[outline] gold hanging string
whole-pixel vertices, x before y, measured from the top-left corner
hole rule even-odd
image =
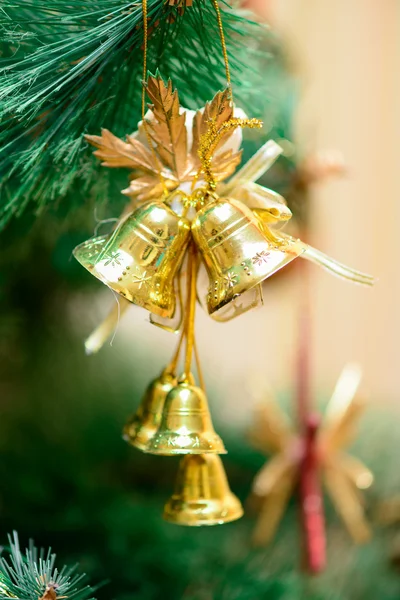
[[[190,376],[194,345],[195,309],[196,307],[196,280],[197,276],[196,259],[196,248],[192,240],[189,247],[188,260],[188,266],[187,270],[188,286],[187,310],[185,331],[186,329],[186,350],[184,368],[185,375]]]
[[[196,294],[197,269],[198,265],[195,256],[192,263],[191,255],[189,252],[187,268],[187,309],[184,318],[184,324],[176,350],[172,359],[165,372],[176,374],[179,357],[181,352],[184,339],[188,337],[188,325],[190,321],[190,317],[189,312],[191,307],[193,288],[194,285],[194,293]],[[205,391],[205,383],[194,333],[194,324],[193,326],[193,351],[195,359],[200,387]],[[186,366],[185,368],[186,375],[188,372]],[[189,337],[191,334],[189,330]]]
[[[182,347],[186,331],[184,326],[183,328],[180,335],[180,337],[174,355],[170,363],[166,369],[166,372],[176,375],[177,367]]]
[[[158,169],[158,173],[163,190],[164,195],[168,196],[168,190],[162,173],[162,169],[154,147],[145,117],[146,109],[146,90],[147,68],[148,42],[148,23],[147,21],[148,17],[147,0],[142,0],[143,24],[143,62],[142,85],[142,104],[141,108],[142,118],[142,122],[149,148],[151,151]]]
[[[166,373],[170,373],[176,376],[179,358],[182,348],[183,344],[186,334],[186,326],[182,330],[174,355],[170,363],[165,370]],[[199,383],[200,387],[206,393],[205,382],[199,356],[198,349],[195,337],[194,338],[193,345],[193,349],[196,365]]]
[[[148,37],[148,25],[147,21],[148,17],[147,4],[147,0],[142,0],[143,24],[144,50],[143,48],[143,65],[142,88],[142,121],[147,133],[147,126],[146,128],[145,123],[144,116],[145,118],[146,98],[146,92],[145,83],[147,76],[147,67]]]
[[[218,26],[222,49],[225,67],[227,83],[230,89],[231,99],[233,102],[233,97],[232,93],[230,72],[228,54],[226,44],[221,14],[220,9],[218,4],[218,0],[212,0],[213,5],[216,13]]]
[[[194,352],[196,364],[199,383],[200,386],[204,393],[206,393],[206,391],[205,382],[201,365],[197,346],[196,340],[194,340]]]

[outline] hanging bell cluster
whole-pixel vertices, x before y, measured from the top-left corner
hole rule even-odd
[[[184,525],[214,525],[238,519],[243,513],[239,500],[230,491],[220,457],[226,450],[212,423],[194,340],[194,317],[197,300],[215,320],[226,321],[262,303],[262,282],[300,256],[317,263],[338,275],[356,282],[371,285],[372,278],[340,264],[300,241],[272,228],[289,220],[292,215],[283,198],[274,192],[255,183],[281,153],[281,147],[269,141],[234,175],[241,153],[222,147],[238,126],[260,127],[262,122],[254,119],[235,118],[230,89],[221,92],[202,110],[193,115],[191,136],[176,92],[159,77],[150,76],[146,88],[151,101],[149,118],[141,123],[147,135],[139,128],[138,134],[123,142],[104,129],[101,136],[86,136],[105,166],[132,166],[131,186],[123,192],[136,200],[136,208],[121,219],[112,233],[85,241],[74,250],[74,256],[87,270],[121,297],[121,304],[92,335],[87,342],[87,352],[96,351],[112,331],[121,313],[131,303],[149,310],[152,323],[180,332],[180,342],[171,362],[149,386],[138,409],[125,425],[123,436],[126,441],[143,452],[157,455],[182,456],[175,491],[165,507],[164,518],[171,522]],[[200,384],[196,384],[192,371],[192,356],[195,356]],[[183,370],[178,374],[178,366],[185,342],[186,346]],[[185,303],[182,296],[183,280],[187,282]],[[179,325],[175,324],[179,304]],[[173,130],[178,137],[169,136]]]
[[[122,220],[111,235],[96,238],[77,247],[74,253],[79,262],[95,276],[125,299],[148,310],[156,316],[171,318],[175,314],[177,290],[186,271],[187,291],[180,344],[170,365],[150,384],[138,409],[125,425],[123,436],[128,443],[146,453],[169,456],[184,455],[180,466],[175,490],[164,511],[165,520],[187,526],[221,524],[240,518],[243,513],[240,501],[231,493],[219,454],[226,454],[223,442],[214,429],[206,395],[202,385],[197,385],[190,371],[194,340],[194,311],[197,300],[197,282],[199,263],[203,264],[208,275],[207,307],[210,314],[220,312],[242,295],[259,286],[262,281],[299,255],[301,248],[291,242],[281,241],[264,229],[253,212],[240,201],[212,196],[196,212],[191,223],[186,216],[175,213],[166,202],[154,201],[142,205]],[[187,344],[184,373],[177,378],[177,364],[184,339]],[[188,258],[183,268],[185,254]]]
[[[246,205],[234,199],[218,198],[212,200],[199,210],[192,222],[176,213],[163,201],[151,202],[139,207],[120,222],[114,232],[107,236],[98,236],[77,246],[74,251],[75,258],[98,279],[130,302],[146,309],[156,316],[170,319],[174,316],[177,302],[177,279],[190,238],[196,243],[208,275],[207,296],[207,308],[210,315],[217,313],[272,275],[304,252],[304,248],[290,238],[277,237]]]
[[[229,320],[262,303],[262,282],[297,258],[302,257],[319,265],[342,278],[364,285],[373,285],[373,278],[339,263],[321,252],[281,231],[273,230],[272,225],[286,221],[292,216],[284,201],[278,194],[255,184],[244,185],[240,182],[222,186],[220,191],[233,193],[235,198],[218,196],[214,193],[207,196],[206,203],[203,195],[193,218],[189,219],[185,210],[181,215],[170,207],[175,205],[176,194],[143,204],[120,221],[113,233],[95,237],[77,246],[73,255],[88,271],[127,301],[148,310],[153,315],[167,320],[174,317],[179,299],[178,289],[182,264],[190,239],[194,240],[201,258],[198,281],[198,298],[211,317],[221,321]],[[116,322],[115,317],[107,331],[111,333]],[[266,143],[265,154],[270,143]],[[243,169],[246,175],[247,164]],[[281,150],[277,147],[275,155]]]
[[[222,440],[216,433],[213,426],[205,392],[198,386],[194,385],[193,375],[176,380],[169,368],[150,384],[135,414],[130,418],[125,426],[123,434],[124,439],[133,446],[146,453],[169,456],[183,455],[179,468],[174,492],[164,509],[164,518],[171,523],[190,526],[214,525],[226,523],[240,518],[244,513],[239,500],[230,490],[222,462],[218,455],[226,453]]]
[[[179,344],[170,364],[164,370],[149,386],[136,412],[128,421],[124,428],[123,435],[124,439],[133,446],[146,453],[168,456],[183,455],[174,492],[164,509],[164,518],[173,523],[192,526],[223,524],[240,518],[243,512],[240,502],[230,490],[221,460],[218,455],[226,453],[223,442],[214,430],[203,383],[197,385],[191,371],[191,365],[194,348],[194,320],[196,300],[196,289],[197,265],[193,245],[187,263],[187,308]],[[178,363],[184,340],[186,341],[184,372],[178,379],[176,375]],[[199,376],[202,379],[197,353],[195,351]]]
[[[166,320],[174,317],[178,298],[181,305],[181,332],[180,343],[171,364],[148,387],[138,409],[124,426],[123,437],[128,443],[146,453],[168,456],[182,455],[175,490],[164,511],[164,518],[173,523],[190,526],[212,525],[230,522],[241,517],[243,512],[240,502],[230,490],[220,457],[226,450],[222,440],[214,429],[203,384],[197,385],[191,371],[194,342],[194,313],[198,296],[197,285],[200,263],[209,277],[206,287],[208,313],[222,315],[236,299],[259,287],[262,281],[299,255],[301,248],[285,240],[280,240],[265,230],[251,209],[238,200],[218,197],[215,193],[203,193],[190,220],[188,205],[181,215],[172,208],[174,196],[146,202],[122,219],[110,235],[96,237],[78,246],[74,252],[76,259],[98,279],[129,302],[145,308],[153,314]],[[186,343],[185,365],[181,376],[177,377],[177,367],[184,340]],[[186,307],[184,309],[180,291],[186,277]]]
[[[289,221],[292,214],[281,195],[255,182],[271,167],[283,149],[271,140],[264,144],[248,162],[235,172],[240,159],[241,127],[259,128],[263,125],[258,119],[236,118],[230,86],[218,93],[201,111],[189,111],[180,106],[178,93],[158,75],[149,77],[145,85],[151,104],[136,133],[123,141],[104,128],[100,136],[87,135],[86,140],[97,148],[94,154],[108,167],[128,167],[132,169],[130,186],[123,192],[132,198],[136,209],[123,217],[111,234],[94,238],[76,247],[74,254],[78,261],[96,277],[127,301],[147,309],[152,314],[151,321],[160,324],[154,318],[170,320],[174,317],[179,296],[180,271],[190,239],[194,240],[201,258],[198,280],[198,300],[213,319],[221,321],[229,320],[262,303],[262,282],[298,257],[307,259],[343,278],[366,285],[373,285],[373,278],[341,264],[301,241],[281,232],[280,227]],[[115,316],[101,332],[102,340],[111,331]]]
[[[191,240],[186,267],[186,306],[179,344],[171,361],[158,378],[150,384],[137,411],[128,421],[124,429],[124,438],[133,446],[147,453],[169,456],[182,455],[175,491],[165,507],[164,518],[172,523],[193,526],[222,524],[240,518],[243,512],[240,502],[230,490],[221,460],[218,455],[226,453],[223,442],[214,429],[202,378],[194,336],[198,258],[196,247]],[[186,340],[183,374],[178,379],[176,375],[183,346]],[[196,358],[200,385],[196,385],[195,379],[191,371],[193,354]]]

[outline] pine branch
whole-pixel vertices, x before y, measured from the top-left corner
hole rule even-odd
[[[3,0],[0,15],[0,228],[14,215],[19,215],[29,206],[38,213],[47,205],[64,198],[70,208],[87,201],[89,195],[105,199],[110,188],[118,188],[113,182],[118,175],[114,173],[99,173],[99,166],[92,158],[82,134],[95,133],[103,126],[122,138],[135,130],[140,117],[140,104],[143,51],[142,4],[118,0],[70,0]],[[215,13],[211,0],[198,0],[182,14],[177,8],[159,0],[148,0],[149,52],[149,69],[159,68],[165,78],[170,77],[179,91],[181,103],[190,108],[201,106],[226,84]],[[231,64],[233,87],[238,101],[254,115],[265,105],[265,86],[256,39],[270,35],[261,27],[230,8],[224,8],[223,18]]]
[[[71,600],[95,600],[91,594],[96,590],[88,585],[83,585],[86,579],[85,575],[75,573],[76,567],[64,567],[59,571],[55,565],[56,555],[51,553],[51,549],[45,552],[36,548],[31,541],[24,554],[20,548],[18,534],[14,532],[13,537],[9,536],[9,542],[8,557],[0,557],[0,599],[31,600],[60,600],[65,597]]]

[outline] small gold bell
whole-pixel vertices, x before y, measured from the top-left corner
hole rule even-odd
[[[216,433],[213,427],[206,397],[202,389],[194,385],[192,380],[186,378],[179,381],[177,385],[171,389],[166,398],[161,421],[158,431],[151,439],[145,451],[155,454],[171,455],[184,454],[195,454],[210,453],[221,454],[226,453],[222,440]]]
[[[239,500],[230,490],[222,462],[219,456],[211,454],[204,455],[187,455],[181,461],[174,492],[164,509],[163,519],[175,524],[191,526],[213,525],[226,523],[240,518],[243,514],[243,510]]]
[[[210,282],[207,299],[208,313],[213,313],[258,284],[294,259],[303,251],[298,247],[289,245],[263,230],[257,218],[250,209],[240,202],[232,199],[215,199],[199,210],[192,226],[193,237],[197,244],[207,269]]]
[[[148,444],[157,431],[160,424],[166,396],[176,383],[176,377],[166,370],[161,375],[161,376],[152,381],[148,387],[136,413],[129,419],[124,428],[123,433],[123,438],[131,445],[147,453]]]
[[[150,202],[138,208],[124,219],[109,237],[97,255],[87,259],[86,245],[95,242],[90,240],[75,249],[74,256],[97,278],[131,302],[145,308],[156,315],[169,318],[173,316],[175,308],[174,278],[181,265],[190,236],[190,223],[186,218],[180,217],[166,205],[160,202]]]
[[[96,260],[103,250],[108,240],[107,234],[102,236],[97,236],[89,239],[75,247],[73,254],[80,264],[85,267],[88,271],[93,273],[93,270],[95,266]]]

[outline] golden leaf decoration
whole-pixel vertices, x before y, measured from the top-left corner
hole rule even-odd
[[[141,142],[132,136],[127,136],[127,143],[120,139],[106,129],[102,129],[101,136],[89,135],[84,135],[87,141],[98,149],[93,154],[101,160],[103,166],[112,167],[125,167],[133,169],[138,169],[152,173],[157,173],[159,168],[153,155]]]
[[[230,88],[226,88],[225,90],[216,94],[211,102],[207,102],[203,111],[197,111],[193,120],[193,142],[191,150],[191,157],[194,164],[199,166],[200,162],[198,154],[200,139],[207,131],[209,127],[209,122],[212,120],[215,124],[216,129],[219,129],[221,125],[233,117],[233,107],[231,99],[231,92]],[[234,132],[230,130],[220,141],[216,149],[220,148],[232,134]]]
[[[201,162],[198,154],[200,139],[209,129],[210,123],[218,130],[233,117],[233,108],[230,88],[216,94],[212,101],[207,103],[203,112],[199,111],[195,114],[192,127],[193,133],[193,141],[192,148],[188,148],[186,112],[182,112],[177,91],[173,89],[171,81],[165,83],[160,76],[150,76],[146,84],[146,89],[150,102],[150,114],[140,126],[138,136],[127,136],[126,141],[122,140],[106,129],[102,129],[101,135],[85,135],[86,140],[96,148],[94,155],[101,160],[103,166],[115,168],[124,167],[132,170],[129,187],[122,193],[139,202],[161,197],[165,191],[174,191],[181,183],[192,181],[201,169]],[[241,160],[241,153],[230,150],[221,151],[221,147],[233,133],[233,129],[224,134],[213,149],[213,157],[209,163],[215,181],[219,182],[232,175]]]
[[[164,188],[163,184],[158,176],[146,175],[141,176],[132,178],[132,179],[128,188],[122,191],[122,193],[140,202],[141,202],[163,197]],[[176,182],[169,180],[163,182],[171,191],[176,188]]]
[[[213,156],[215,157],[212,160],[212,172],[216,182],[221,181],[232,175],[241,161],[242,151],[234,153],[231,149]]]
[[[147,127],[150,137],[155,144],[155,148],[162,161],[171,171],[178,181],[182,181],[188,173],[187,138],[186,121],[186,113],[180,114],[180,108],[179,99],[177,91],[172,89],[172,83],[169,79],[167,87],[163,80],[159,77],[150,76],[146,84],[147,93],[152,103],[151,108],[154,118],[146,120]]]

